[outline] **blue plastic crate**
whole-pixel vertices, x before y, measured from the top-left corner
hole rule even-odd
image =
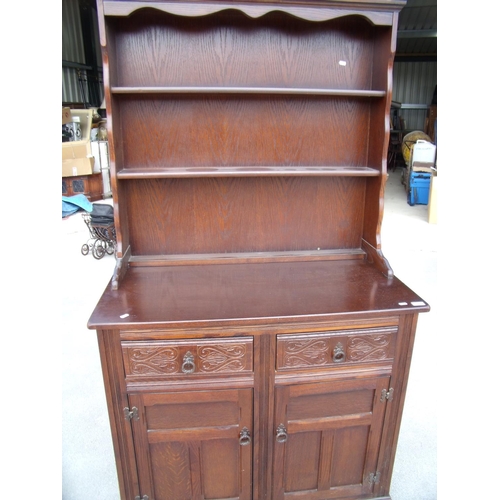
[[[429,193],[430,187],[431,173],[419,172],[412,172],[410,175],[409,180],[408,203],[412,206],[418,204],[427,205],[429,200]]]

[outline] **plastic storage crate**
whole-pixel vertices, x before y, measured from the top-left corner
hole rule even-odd
[[[408,204],[412,206],[416,204],[420,204],[427,205],[429,200],[430,181],[432,174],[423,172],[411,172],[410,175],[409,181],[408,200]]]

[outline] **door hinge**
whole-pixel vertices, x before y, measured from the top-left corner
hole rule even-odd
[[[125,419],[131,421],[132,419],[135,420],[139,420],[138,410],[136,407],[132,407],[132,410],[127,407],[123,408]],[[148,500],[147,498],[144,500]]]
[[[369,483],[370,485],[377,484],[380,482],[380,478],[381,474],[378,470],[376,473],[370,473],[369,478]]]
[[[136,496],[134,500],[149,500],[149,499],[148,495],[143,495],[145,496],[140,497],[142,496]]]
[[[393,400],[393,396],[394,390],[395,389],[391,388],[388,390],[384,389],[381,391],[381,395],[380,402],[391,401]]]

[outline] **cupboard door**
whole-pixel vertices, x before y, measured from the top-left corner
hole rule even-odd
[[[129,394],[129,401],[132,408],[137,408],[137,418],[132,420],[135,447],[141,494],[148,496],[150,500],[187,500],[216,499],[251,500],[252,454],[252,389],[236,390],[197,391],[172,393]]]
[[[275,432],[273,470],[273,500],[291,498],[295,500],[334,499],[354,496],[369,498],[373,490],[372,478],[375,474],[384,414],[387,403],[381,402],[381,391],[388,388],[389,377],[345,381],[309,383],[278,387],[276,391]]]

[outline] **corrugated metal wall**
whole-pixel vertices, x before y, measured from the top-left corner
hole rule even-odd
[[[399,114],[405,120],[406,126],[406,130],[424,130],[427,113],[427,108],[431,104],[433,95],[437,84],[437,61],[430,61],[400,62],[396,61],[394,64],[393,77],[393,95],[392,100],[401,103],[402,107]]]
[[[81,20],[79,2],[78,0],[62,0],[62,103],[83,103],[85,99],[83,93],[88,97],[88,88],[85,80],[86,76],[85,68],[86,64]],[[98,37],[97,20],[96,10],[92,10],[93,18],[95,38],[96,55],[98,67],[102,68],[102,59]],[[83,90],[78,78],[78,69],[82,70],[83,80]],[[104,97],[101,91],[101,101]]]
[[[62,60],[75,63],[85,64],[85,58],[78,0],[62,0]],[[62,70],[62,102],[83,102],[79,85],[76,68],[68,68],[63,65]]]

